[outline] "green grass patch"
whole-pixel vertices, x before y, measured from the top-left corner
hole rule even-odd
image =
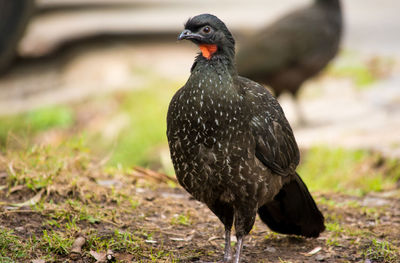
[[[354,62],[350,63],[346,60],[342,60],[344,61],[339,61],[332,66],[328,70],[328,74],[329,74],[335,77],[346,78],[351,78],[354,82],[357,88],[363,88],[375,82],[376,78],[370,71],[368,67],[364,64],[360,62]]]
[[[143,89],[125,95],[121,103],[121,108],[119,112],[123,113],[129,116],[129,121],[119,134],[117,142],[115,146],[113,154],[109,162],[110,165],[120,165],[125,166],[140,165],[145,166],[154,159],[158,158],[157,147],[161,147],[166,146],[167,142],[166,135],[166,115],[169,102],[172,97],[177,85],[166,81],[157,81]]]
[[[65,142],[57,147],[49,145],[36,146],[30,146],[24,149],[14,151],[10,150],[6,151],[5,158],[0,158],[0,170],[6,171],[8,175],[7,180],[10,187],[14,187],[18,185],[23,186],[35,192],[41,189],[47,189],[53,185],[57,184],[60,188],[52,190],[62,190],[66,187],[73,187],[79,179],[77,172],[87,169],[89,163],[88,150],[84,145],[82,138],[77,140],[70,140]]]
[[[13,233],[13,231],[8,229],[2,228],[0,228],[0,262],[15,262],[15,260],[17,260],[26,256],[26,252],[24,248],[25,247],[19,237]]]
[[[55,230],[50,231],[44,230],[41,242],[41,245],[44,250],[60,255],[67,255],[74,241],[72,237],[66,235],[66,234],[59,231],[53,231]]]
[[[381,191],[393,187],[398,179],[399,169],[389,163],[393,161],[382,161],[382,156],[363,150],[348,150],[341,148],[331,148],[323,146],[314,146],[303,154],[303,159],[298,171],[301,176],[311,190],[332,191],[360,195],[373,191]],[[385,164],[390,164],[390,168]]]
[[[184,225],[186,226],[191,225],[191,221],[189,213],[182,213],[180,214],[175,216],[171,218],[171,224],[174,225],[181,224],[179,225]]]
[[[367,259],[371,260],[375,262],[385,262],[390,263],[399,262],[400,258],[396,251],[396,250],[389,242],[381,240],[373,239],[372,240],[370,246],[363,251],[363,255],[365,259]]]
[[[53,128],[67,128],[73,125],[75,119],[73,110],[69,107],[65,106],[53,106],[51,107],[42,108],[25,113],[12,116],[0,117],[0,147],[4,147],[10,134],[12,134],[18,137],[30,137],[34,136],[38,132],[47,130]]]
[[[54,136],[59,136],[57,142],[79,138],[84,134],[88,145],[93,151],[95,155],[109,158],[108,165],[115,166],[129,167],[138,165],[147,166],[155,162],[159,168],[164,168],[165,159],[169,158],[168,154],[164,154],[167,147],[166,128],[166,115],[169,103],[174,93],[182,84],[161,78],[153,74],[148,73],[150,81],[138,89],[131,91],[117,92],[111,95],[101,96],[74,106],[58,106],[42,108],[25,113],[0,118],[0,149],[4,151],[14,145],[25,147],[37,142],[50,143],[45,140],[47,131],[57,129],[64,132]],[[32,187],[41,187],[36,184],[47,182],[32,182]]]
[[[329,65],[327,70],[327,74],[335,77],[352,79],[356,87],[360,89],[364,89],[372,84],[378,80],[387,77],[390,73],[395,63],[393,59],[385,57],[376,57],[378,56],[367,58],[369,59],[361,58],[356,52],[352,52],[347,50],[342,52],[333,63]]]

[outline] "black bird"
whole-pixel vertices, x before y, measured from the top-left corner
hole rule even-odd
[[[304,8],[296,10],[286,15],[258,32],[251,38],[247,41],[244,41],[237,55],[237,66],[239,74],[252,79],[263,84],[269,85],[277,97],[284,92],[289,92],[293,97],[297,108],[299,125],[306,123],[297,104],[297,94],[303,82],[319,73],[335,56],[338,52],[340,40],[342,32],[342,14],[340,0],[314,0],[313,4]]]
[[[257,212],[262,220],[274,231],[279,233],[301,235],[307,237],[317,237],[324,229],[324,218],[318,209],[311,195],[295,170],[299,162],[299,151],[291,128],[277,100],[261,85],[249,79],[238,76],[235,66],[235,41],[225,24],[215,16],[208,14],[202,14],[189,19],[185,25],[185,30],[179,35],[178,40],[186,39],[192,41],[200,47],[201,52],[196,58],[191,70],[191,74],[187,82],[174,96],[169,106],[167,118],[167,135],[171,156],[179,183],[196,199],[205,203],[225,226],[225,247],[224,262],[231,261],[230,231],[234,223],[237,239],[235,262],[239,262],[244,237],[248,234],[254,224]]]

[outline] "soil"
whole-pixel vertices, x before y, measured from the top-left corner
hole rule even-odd
[[[400,254],[396,248],[400,247],[400,211],[399,192],[394,191],[380,194],[373,194],[362,197],[347,196],[340,194],[330,194],[314,193],[315,198],[326,219],[327,230],[317,239],[309,239],[272,233],[258,218],[252,231],[246,238],[241,262],[394,262],[374,245],[374,241],[391,243],[392,249],[391,256],[399,258]],[[152,233],[151,241],[146,234],[140,237],[151,249],[168,251],[173,254],[174,261],[164,258],[155,262],[214,262],[222,259],[223,255],[224,231],[221,223],[204,204],[194,200],[180,187],[170,187],[165,184],[152,185],[148,187],[132,187],[132,194],[140,205],[133,209],[128,209],[123,205],[108,201],[99,203],[106,214],[114,210],[120,210],[113,222],[100,222],[93,225],[81,220],[78,224],[82,233],[88,233],[94,229],[102,236],[112,235],[115,230],[132,233]],[[38,212],[25,207],[18,210],[4,210],[0,212],[0,226],[15,230],[15,234],[26,240],[34,235],[40,236],[45,229],[50,230],[44,222],[49,219],[49,211]],[[130,255],[122,251],[114,251],[117,260],[133,258],[133,262],[154,262],[146,255]],[[84,246],[83,257],[76,261],[60,255],[56,262],[96,262],[89,252],[89,248]],[[27,199],[27,193],[17,191],[8,197],[3,197],[1,201]],[[185,215],[186,221],[177,221],[178,215]]]

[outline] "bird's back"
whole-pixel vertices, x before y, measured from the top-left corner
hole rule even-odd
[[[292,88],[297,88],[303,81],[319,72],[336,54],[338,50],[342,27],[342,18],[340,5],[331,6],[321,2],[331,0],[320,0],[308,7],[300,9],[288,14],[255,34],[255,36],[248,41],[243,43],[237,56],[237,62],[238,72],[244,76],[265,84],[271,85],[274,90],[279,94],[282,90],[286,90]]]

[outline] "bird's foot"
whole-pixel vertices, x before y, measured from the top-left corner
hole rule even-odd
[[[232,262],[232,256],[230,255],[228,256],[224,256],[224,257],[223,261],[220,262],[227,263]]]

